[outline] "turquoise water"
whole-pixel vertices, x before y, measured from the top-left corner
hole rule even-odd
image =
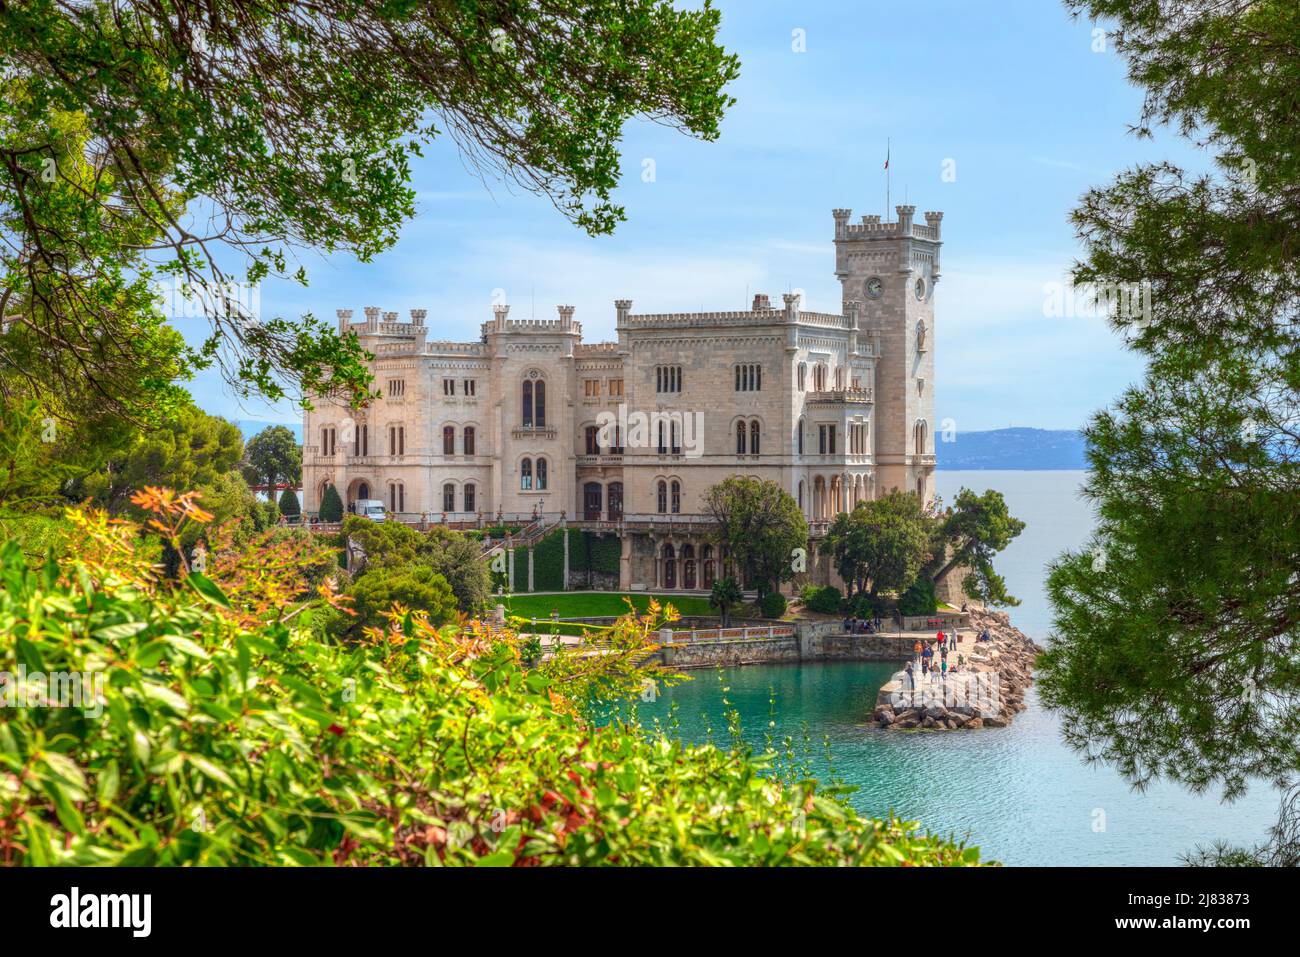
[[[1260,842],[1277,814],[1274,792],[1257,786],[1242,800],[1226,806],[1213,795],[1194,796],[1170,784],[1156,784],[1143,793],[1134,792],[1111,768],[1085,764],[1061,742],[1058,722],[1040,706],[1032,689],[1025,699],[1028,707],[1009,728],[965,733],[898,734],[873,731],[866,726],[878,690],[895,667],[872,662],[739,667],[718,672],[693,672],[693,680],[662,692],[656,702],[638,706],[641,722],[675,719],[685,740],[729,742],[723,698],[741,714],[742,735],[756,748],[763,749],[766,733],[796,738],[796,751],[803,756],[805,727],[810,738],[807,757],[816,776],[836,777],[858,788],[848,799],[863,812],[877,816],[892,810],[937,832],[956,835],[982,847],[985,856],[1013,865],[1172,865],[1195,846],[1221,840],[1245,845]],[[940,492],[948,499],[958,486],[999,488],[1029,528],[998,562],[1012,592],[1025,603],[1011,612],[1015,623],[1041,642],[1047,641],[1051,618],[1042,586],[1043,567],[1056,553],[1085,541],[1091,524],[1089,509],[1075,494],[1084,474],[1076,472],[939,472]]]

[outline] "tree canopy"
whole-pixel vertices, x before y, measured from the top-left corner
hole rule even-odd
[[[857,592],[875,597],[884,592],[901,592],[913,582],[930,556],[934,535],[934,522],[917,495],[895,490],[880,498],[859,503],[851,512],[838,514],[827,533],[826,543],[840,576]]]
[[[800,508],[792,496],[773,481],[736,476],[712,486],[705,495],[704,510],[715,522],[714,539],[725,549],[729,560],[739,570],[746,585],[764,590],[774,589],[795,576],[797,550],[806,550],[808,542],[808,526]]]
[[[1110,36],[1146,96],[1138,132],[1167,123],[1205,149],[1216,168],[1190,173],[1168,162],[1138,165],[1088,193],[1072,218],[1087,251],[1074,279],[1101,289],[1139,288],[1150,309],[1112,309],[1112,324],[1147,361],[1146,377],[1090,422],[1088,495],[1100,516],[1095,540],[1055,562],[1049,580],[1058,637],[1045,654],[1039,676],[1043,699],[1063,714],[1066,737],[1086,754],[1110,761],[1137,784],[1166,776],[1197,789],[1218,785],[1230,796],[1242,793],[1251,779],[1294,780],[1300,767],[1300,667],[1296,639],[1300,623],[1300,490],[1298,462],[1300,255],[1292,238],[1300,225],[1300,130],[1292,104],[1300,76],[1300,9],[1286,0],[1154,3],[1131,0],[1070,0],[1069,7],[1114,26]]]
[[[272,495],[277,484],[284,484],[295,487],[301,483],[302,465],[301,447],[290,428],[280,425],[266,427],[251,439],[245,447],[244,472],[250,484],[263,484],[267,486]]]
[[[720,14],[708,4],[686,11],[665,0],[486,0],[474,3],[373,3],[356,0],[105,0],[95,4],[8,3],[0,25],[0,321],[0,366],[4,381],[65,412],[60,395],[94,395],[98,403],[139,418],[165,418],[185,397],[177,382],[215,365],[241,395],[333,394],[363,402],[371,392],[358,342],[312,317],[262,316],[255,289],[268,276],[307,282],[295,251],[346,252],[366,261],[391,246],[415,210],[409,163],[427,143],[449,137],[471,165],[548,197],[563,215],[591,234],[609,233],[624,214],[611,197],[620,177],[619,141],[626,122],[642,116],[704,139],[716,138],[739,62],[716,43]],[[210,334],[197,345],[186,345],[157,304],[160,283],[210,324]]]
[[[1019,601],[1007,592],[1004,579],[994,568],[992,559],[1025,529],[1025,523],[1011,515],[1001,492],[990,489],[981,494],[962,487],[956,496],[950,509],[937,519],[936,541],[927,573],[933,581],[939,581],[960,565],[970,569],[963,581],[963,593],[987,604],[1000,605],[1018,605]]]

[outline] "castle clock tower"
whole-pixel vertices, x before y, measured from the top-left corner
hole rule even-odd
[[[940,277],[941,212],[925,212],[925,225],[914,223],[916,206],[896,206],[897,223],[882,223],[880,216],[863,215],[859,223],[850,223],[851,209],[834,209],[837,278],[841,281],[845,315],[849,314],[851,302],[862,302],[858,321],[861,342],[878,342],[874,382],[874,432],[872,446],[877,496],[895,489],[918,492],[927,503],[934,495],[936,423],[934,416],[934,289]]]

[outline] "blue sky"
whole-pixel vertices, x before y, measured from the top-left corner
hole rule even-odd
[[[614,298],[632,298],[636,312],[744,308],[749,294],[800,289],[807,309],[837,309],[840,291],[833,275],[832,207],[849,206],[858,214],[885,212],[885,140],[892,140],[893,202],[944,211],[944,275],[936,291],[936,413],[966,431],[1010,426],[1075,429],[1140,375],[1141,366],[1099,318],[1047,318],[1043,300],[1080,253],[1067,216],[1084,191],[1140,160],[1200,161],[1172,135],[1141,142],[1127,132],[1142,104],[1112,46],[1094,53],[1093,23],[1072,20],[1054,0],[909,0],[905,3],[766,0],[722,0],[722,42],[742,59],[742,75],[730,90],[737,100],[716,143],[703,143],[647,122],[626,129],[623,180],[618,196],[629,216],[614,236],[591,239],[566,222],[546,200],[469,172],[449,142],[434,143],[413,169],[419,216],[405,227],[398,245],[368,265],[340,256],[303,255],[312,285],[266,284],[260,296],[264,315],[312,313],[332,322],[336,308],[428,309],[431,338],[475,339],[499,289],[517,317],[554,318],[557,303],[574,304],[587,341],[614,338]],[[276,407],[235,399],[212,373],[190,384],[202,407],[234,419],[300,421],[290,402]],[[641,176],[646,159],[654,161],[654,182]],[[806,51],[795,52],[795,30],[802,30]],[[956,181],[942,179],[947,160]]]

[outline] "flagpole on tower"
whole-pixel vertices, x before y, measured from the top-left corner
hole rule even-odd
[[[887,155],[884,167],[887,181],[885,223],[891,223],[890,214],[891,184],[892,171],[890,169],[890,141],[887,137]]]

